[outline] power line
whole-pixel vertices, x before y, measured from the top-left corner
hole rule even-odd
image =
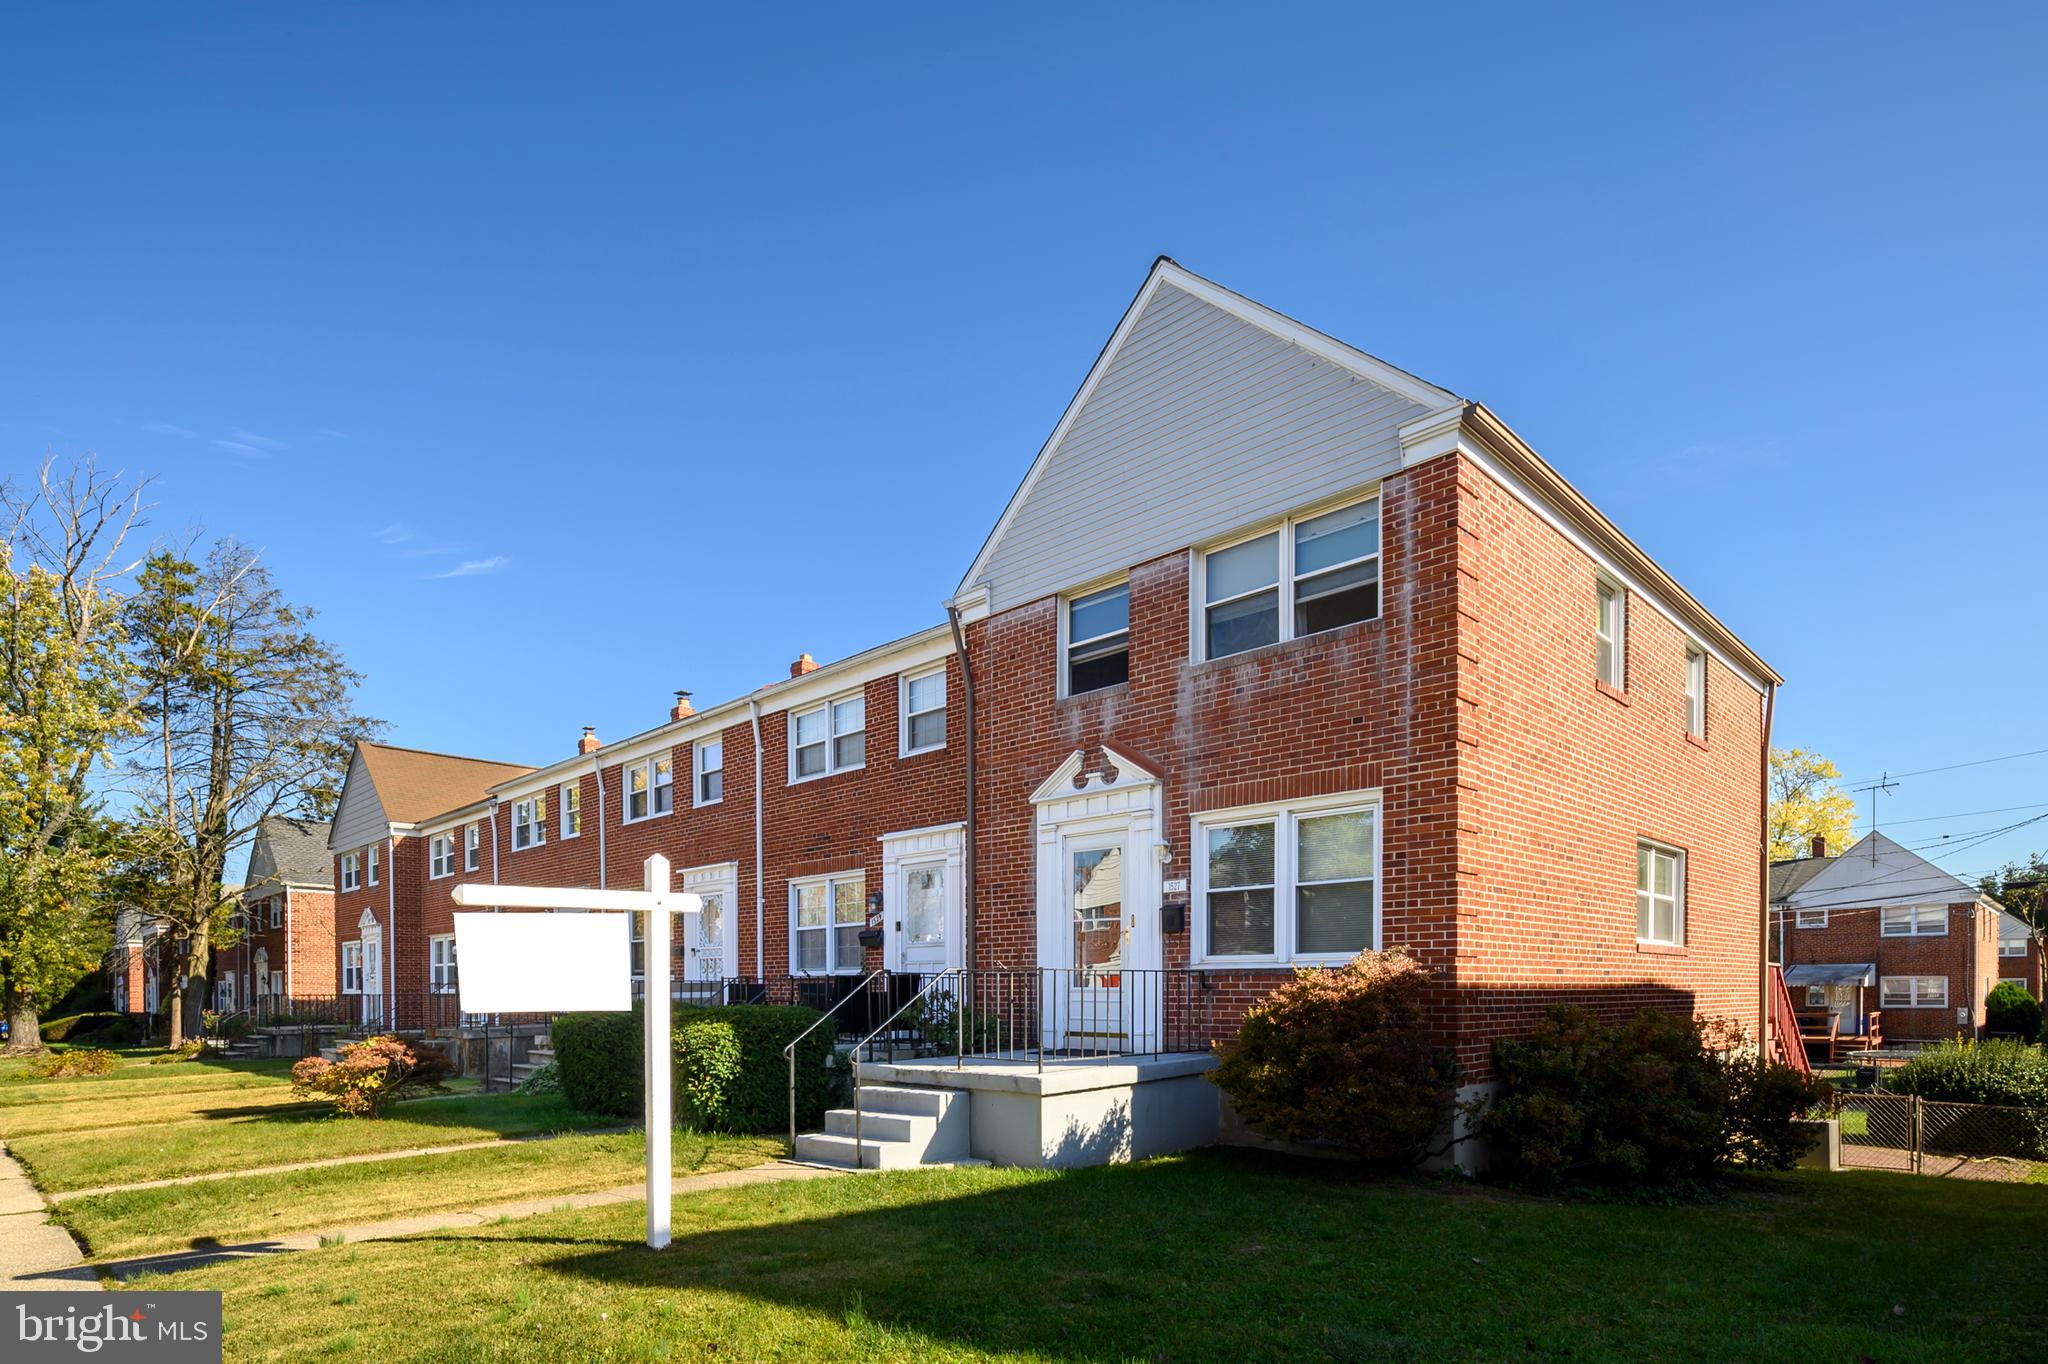
[[[1875,779],[1867,778],[1858,783],[1842,783],[1846,785],[1856,785],[1871,781],[1895,780],[1904,778],[1956,770],[2048,754],[2047,747],[1994,757],[1894,774],[1886,773]]]
[[[1890,820],[1888,825],[1895,826],[1905,824],[1929,822],[1999,813],[2010,813],[2025,810],[2048,809],[2048,801],[2043,803],[2012,806],[1949,813],[1937,815]],[[1857,822],[1861,824],[1867,822],[1860,816]]]

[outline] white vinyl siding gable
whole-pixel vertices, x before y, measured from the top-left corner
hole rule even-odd
[[[357,848],[382,839],[389,833],[390,824],[366,765],[357,753],[352,756],[342,793],[329,834],[329,847],[334,849]]]
[[[1107,578],[1128,566],[1363,487],[1401,469],[1398,427],[1430,410],[1169,284],[1159,287],[996,540],[978,578],[991,586],[990,609],[1000,611],[1090,580]],[[1145,497],[1130,496],[1133,478],[1143,479]],[[1106,508],[1114,508],[1114,533],[1104,533]]]

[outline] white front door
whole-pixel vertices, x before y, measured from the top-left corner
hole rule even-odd
[[[361,940],[362,958],[362,992],[364,997],[363,1016],[365,1022],[378,1022],[383,1018],[381,930],[368,929]]]
[[[895,896],[897,912],[890,917],[890,929],[901,937],[897,954],[902,971],[921,974],[943,971],[948,967],[949,908],[951,890],[947,864],[942,859],[903,865],[899,870]]]
[[[956,823],[882,835],[884,966],[891,971],[925,976],[965,966],[963,954],[964,826]]]
[[[680,916],[679,937],[683,952],[682,979],[672,987],[673,997],[716,1005],[725,1001],[723,983],[738,976],[737,867],[733,862],[685,869],[680,875],[681,889],[700,896],[703,908],[697,913]]]

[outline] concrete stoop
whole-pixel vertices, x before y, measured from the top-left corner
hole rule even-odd
[[[794,1150],[797,1159],[824,1165],[866,1169],[888,1169],[970,1162],[970,1106],[966,1094],[942,1089],[887,1085],[864,1085],[859,1093],[860,1142],[855,1141],[856,1109],[847,1108],[828,1111],[823,1132],[799,1135]]]

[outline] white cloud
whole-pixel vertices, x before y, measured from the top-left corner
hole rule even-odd
[[[211,442],[216,447],[239,454],[250,456],[260,456],[267,453],[258,447],[247,443],[218,438],[214,438]]]
[[[506,566],[509,562],[509,558],[500,554],[483,559],[464,561],[452,568],[442,572],[423,575],[427,580],[458,578],[492,573]]]
[[[148,433],[172,436],[184,439],[193,439],[199,434],[195,431],[169,422],[151,422],[144,424],[142,429]]]
[[[417,532],[406,523],[395,522],[371,533],[371,538],[388,545],[396,545],[410,542],[418,538]]]
[[[262,450],[273,452],[283,451],[289,448],[286,443],[260,434],[242,430],[237,430],[232,433],[232,440],[237,443],[255,447]]]

